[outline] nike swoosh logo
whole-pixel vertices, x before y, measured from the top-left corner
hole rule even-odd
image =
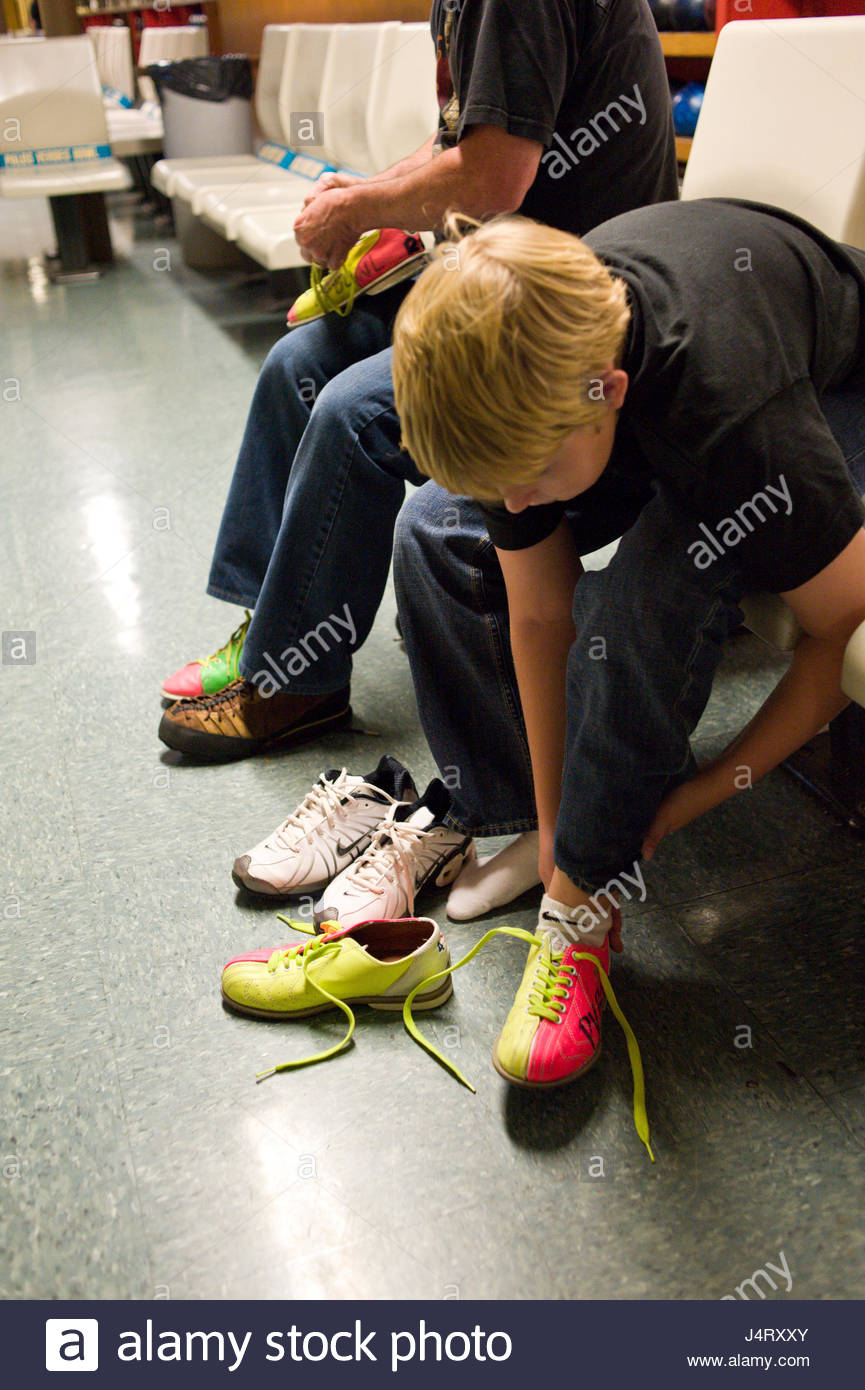
[[[359,836],[356,840],[347,845],[343,845],[340,841],[337,841],[336,852],[340,854],[349,854],[358,846],[364,843],[368,843],[372,837],[367,831]]]

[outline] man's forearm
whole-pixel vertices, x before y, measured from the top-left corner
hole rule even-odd
[[[415,166],[409,173],[385,180],[368,180],[344,190],[356,225],[365,229],[386,226],[402,227],[415,231],[438,230],[447,211],[456,208],[478,219],[499,212],[512,210],[488,187],[488,179],[475,163],[466,161],[463,149],[457,146]]]

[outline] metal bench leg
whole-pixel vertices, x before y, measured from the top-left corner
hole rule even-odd
[[[104,194],[98,192],[53,197],[49,199],[58,247],[57,265],[51,272],[52,278],[61,283],[96,279],[100,274],[98,266],[113,262],[113,255]]]
[[[865,836],[865,709],[852,702],[830,725],[828,729],[812,740],[785,762],[784,767],[815,794],[858,835]]]

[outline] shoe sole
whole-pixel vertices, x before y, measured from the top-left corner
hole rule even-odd
[[[415,900],[432,883],[437,888],[449,887],[456,879],[465,863],[471,857],[474,850],[473,840],[469,837],[468,842],[455,850],[441,863],[432,867],[421,881],[416,885],[414,890]],[[339,920],[331,915],[325,915],[323,909],[314,913],[313,925],[316,932],[320,931],[322,924],[327,921]],[[461,862],[452,875],[451,871],[457,859]]]
[[[555,1089],[568,1084],[586,1074],[596,1064],[600,1057],[602,1049],[599,1047],[593,1057],[579,1069],[558,1080],[545,1082],[528,1080],[511,1074],[498,1060],[497,1045],[492,1049],[492,1062],[497,1073],[504,1079],[510,1083],[524,1089],[535,1090],[542,1090]]]
[[[258,1009],[237,1003],[222,990],[222,1004],[232,1011],[253,1018],[276,1021],[286,1021],[303,1018],[333,1010],[336,1006],[328,1002],[305,1009],[286,1012]],[[352,997],[342,1001],[352,1007],[363,1004],[380,1011],[401,1012],[407,995],[384,998],[373,996]],[[431,993],[418,995],[411,1006],[413,1011],[431,1010],[446,1002],[453,993],[452,981],[449,976],[438,989]]]
[[[236,886],[255,896],[274,899],[279,898],[290,899],[303,897],[322,893],[336,877],[365,853],[378,826],[369,832],[365,845],[357,848],[356,852],[342,867],[326,878],[316,883],[309,883],[287,888],[279,888],[253,876],[246,879],[233,867],[231,873],[232,879]]]
[[[401,262],[399,266],[376,281],[364,292],[373,295],[383,292],[404,280],[418,271],[423,263],[429,261],[430,253],[424,250]]]
[[[341,710],[318,719],[310,721],[267,739],[248,739],[207,733],[175,724],[164,714],[159,726],[158,737],[167,747],[203,762],[224,763],[243,759],[270,748],[295,746],[331,730],[345,727],[352,720],[352,709],[350,704]]]
[[[323,892],[332,880],[327,878],[317,883],[288,888],[277,888],[263,881],[255,879],[246,880],[232,868],[231,876],[234,883],[238,888],[256,897],[272,899],[287,899],[300,898]]]

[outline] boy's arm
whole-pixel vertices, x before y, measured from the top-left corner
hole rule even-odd
[[[841,671],[846,644],[865,616],[865,531],[860,530],[835,560],[804,585],[782,594],[803,630],[788,671],[748,725],[716,760],[702,768],[697,775],[664,799],[643,845],[644,858],[650,858],[661,839],[744,788],[749,787],[813,737],[850,702],[840,688]]]
[[[529,745],[540,834],[539,871],[546,889],[553,870],[553,841],[560,800],[565,741],[566,707],[566,667],[569,650],[574,640],[572,609],[575,585],[583,571],[567,522],[563,520],[551,536],[528,549],[497,551],[507,590],[511,647]]]

